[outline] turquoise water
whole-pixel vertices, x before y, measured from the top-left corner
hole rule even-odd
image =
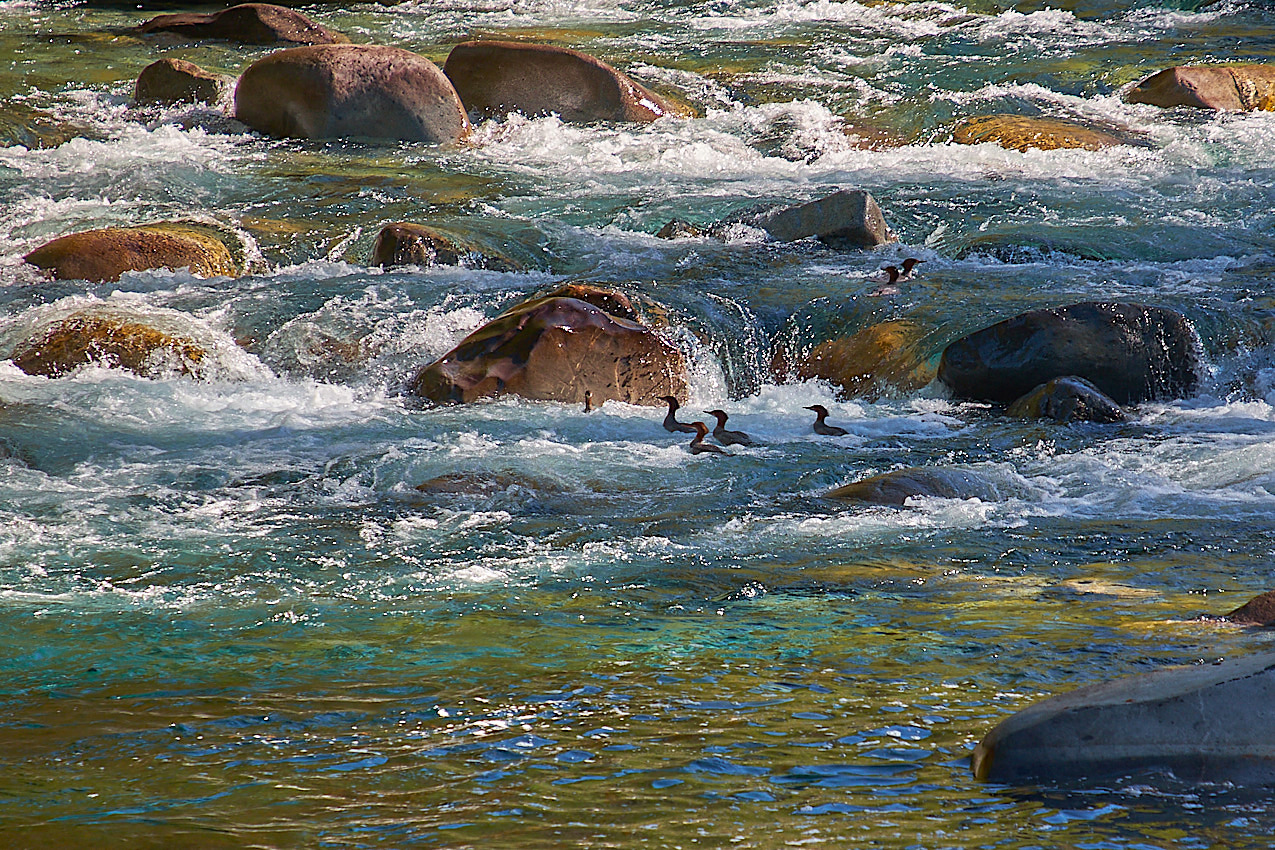
[[[129,96],[138,71],[162,54],[234,74],[268,49],[138,40],[121,32],[152,13],[105,5],[0,2],[0,358],[49,321],[90,306],[179,329],[212,352],[203,379],[149,379],[97,367],[55,381],[0,367],[0,842],[6,846],[253,847],[1267,847],[1275,815],[1266,793],[1140,776],[1088,785],[1015,788],[973,782],[971,748],[1000,719],[1042,697],[1120,675],[1265,649],[1271,638],[1211,620],[1268,588],[1275,542],[1275,394],[1271,303],[1274,116],[1190,113],[1123,104],[1120,87],[1179,61],[1270,58],[1275,14],[1265,3],[474,2],[306,7],[312,17],[361,41],[403,45],[441,62],[454,42],[477,36],[530,38],[589,51],[658,90],[681,93],[701,115],[637,127],[564,125],[552,117],[482,122],[466,148],[263,140],[215,109],[135,110]],[[1200,331],[1209,371],[1197,397],[1142,406],[1125,426],[1022,424],[945,398],[934,387],[850,400],[822,382],[777,382],[774,358],[891,318],[921,327],[914,353],[932,360],[951,339],[1025,309],[1107,297],[1175,307]],[[658,426],[662,411],[609,403],[597,412],[518,400],[422,409],[400,395],[404,380],[506,305],[564,279],[609,284],[668,306],[671,338],[695,364],[688,413],[720,406],[764,445],[726,458],[694,456]],[[20,257],[49,238],[86,227],[194,216],[234,230],[246,244],[253,271],[235,280],[156,270],[102,285],[41,279]],[[851,186],[873,192],[901,243],[845,255],[814,246],[653,238],[671,217],[706,223],[760,201],[800,202]],[[1026,152],[948,142],[959,118],[1004,110],[1120,125],[1143,144],[1099,151]],[[922,500],[902,510],[829,504],[819,494],[869,474],[914,464],[973,469],[996,483],[1001,500]],[[520,260],[526,272],[367,267],[372,242],[385,222],[434,222]],[[927,261],[898,297],[869,299],[877,269],[911,255]],[[851,433],[829,441],[808,431],[814,402]]]

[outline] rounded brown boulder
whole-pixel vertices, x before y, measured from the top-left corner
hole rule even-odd
[[[847,395],[875,397],[892,391],[911,392],[926,386],[934,377],[935,370],[928,360],[918,354],[921,341],[927,332],[919,324],[906,320],[893,320],[866,327],[852,335],[822,342],[796,364],[795,375],[802,380],[820,378],[841,387]]]
[[[313,21],[301,13],[278,5],[255,3],[242,3],[214,13],[181,13],[160,15],[141,25],[137,30],[142,34],[162,32],[178,34],[193,39],[222,39],[245,44],[267,44],[286,43],[310,45],[348,43],[348,38]]]
[[[1131,103],[1141,103],[1168,108],[1182,106],[1227,111],[1275,111],[1275,64],[1242,64],[1238,65],[1193,66],[1178,66],[1161,71],[1141,81],[1126,93],[1125,100]]]
[[[1023,151],[1030,149],[1048,150],[1063,149],[1099,150],[1104,148],[1126,144],[1124,140],[1113,134],[1077,123],[1058,119],[1002,114],[967,118],[958,124],[953,133],[953,140],[961,144],[995,143],[1005,148]]]
[[[824,498],[888,506],[905,506],[909,499],[920,497],[955,499],[977,498],[986,501],[998,501],[1004,498],[994,483],[985,477],[972,471],[946,468],[914,467],[892,470],[841,486],[825,494]]]
[[[409,384],[414,395],[439,403],[462,402],[511,393],[530,399],[582,403],[588,390],[595,405],[613,399],[633,404],[658,405],[660,396],[687,394],[686,364],[683,354],[642,324],[612,315],[578,298],[547,297],[523,303],[482,326],[436,362],[423,368]]]
[[[240,77],[235,94],[235,117],[254,129],[272,136],[307,138],[362,137],[439,144],[455,143],[469,133],[469,121],[454,88],[438,67],[424,57],[397,47],[342,44],[292,48],[272,53],[249,66]]]
[[[144,377],[159,377],[170,373],[196,377],[208,352],[196,341],[173,335],[132,318],[85,311],[80,311],[52,324],[19,345],[12,355],[12,361],[20,369],[29,374],[57,378],[90,364],[126,369]]]
[[[563,121],[583,123],[597,121],[651,122],[666,115],[691,116],[689,108],[660,97],[595,57],[574,50],[548,45],[498,41],[470,41],[454,46],[443,67],[468,111],[484,117],[500,118],[513,111],[530,116],[557,114]]]
[[[171,269],[189,268],[193,274],[205,277],[239,275],[239,268],[228,246],[213,234],[213,228],[174,222],[126,228],[108,228],[71,234],[49,242],[26,255],[25,261],[51,273],[54,278],[100,282],[117,281],[123,272],[162,268]]]
[[[230,89],[233,81],[227,77],[207,71],[194,63],[169,57],[165,57],[145,67],[139,75],[135,85],[135,101],[140,104],[154,103],[167,104],[186,102],[217,104]]]
[[[1062,376],[1079,376],[1119,404],[1134,404],[1150,400],[1182,397],[1196,390],[1202,374],[1200,342],[1189,322],[1179,313],[1166,308],[1125,303],[1087,302],[1069,306],[1027,312],[964,337],[945,348],[940,360],[937,377],[957,399],[1011,403],[1043,383]]]

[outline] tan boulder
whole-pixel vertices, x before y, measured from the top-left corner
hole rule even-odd
[[[531,399],[583,403],[586,390],[596,405],[612,399],[635,404],[658,405],[660,396],[687,394],[687,367],[683,354],[644,325],[611,314],[579,298],[549,297],[526,301],[479,328],[439,360],[423,368],[409,384],[414,395],[437,402],[463,402],[510,393]]]
[[[348,38],[313,21],[298,11],[273,4],[253,3],[241,3],[213,13],[181,13],[160,15],[141,25],[137,31],[143,34],[163,32],[181,35],[193,39],[222,39],[245,44],[264,44],[287,43],[306,45],[348,43]]]
[[[557,114],[563,121],[580,123],[598,121],[652,122],[666,115],[691,116],[691,109],[653,93],[595,57],[574,50],[547,45],[498,41],[469,41],[452,48],[443,68],[469,112],[485,117],[500,118],[513,111],[530,116]]]
[[[915,391],[929,384],[935,374],[935,367],[927,359],[919,359],[916,352],[918,344],[927,331],[909,320],[893,320],[867,327],[850,336],[826,341],[818,345],[796,365],[795,374],[801,380],[822,379],[840,387],[850,396],[878,396],[891,390],[905,393]]]
[[[172,269],[189,268],[193,274],[204,277],[237,276],[241,271],[230,248],[218,237],[216,228],[181,222],[163,222],[128,228],[108,228],[81,232],[58,238],[26,254],[25,261],[52,273],[53,278],[85,280],[97,282],[116,281],[124,272],[163,268]]]
[[[75,313],[52,324],[18,345],[12,356],[13,363],[25,373],[57,378],[90,364],[126,369],[147,378],[170,374],[196,376],[208,352],[195,340],[174,335],[131,318],[86,310]]]
[[[1118,136],[1074,122],[1051,118],[1031,117],[1008,114],[968,117],[958,124],[953,133],[953,140],[961,144],[995,143],[1005,148],[1023,151],[1033,148],[1043,150],[1068,149],[1098,150],[1127,143]]]
[[[1240,64],[1236,65],[1180,66],[1161,71],[1141,81],[1126,93],[1125,100],[1131,103],[1143,103],[1163,107],[1183,106],[1228,111],[1275,111],[1275,64]]]
[[[424,57],[400,48],[375,45],[329,44],[279,50],[251,64],[240,77],[235,94],[235,117],[256,130],[274,136],[306,138],[364,137],[438,144],[456,143],[468,134],[470,126],[459,96],[440,69]]]
[[[165,57],[145,67],[139,75],[135,85],[135,101],[140,104],[156,103],[167,104],[186,102],[217,104],[230,90],[233,82],[232,78],[210,72],[188,61]]]

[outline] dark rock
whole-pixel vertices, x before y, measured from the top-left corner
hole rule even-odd
[[[1000,501],[1003,497],[995,484],[980,474],[965,470],[922,467],[915,467],[890,471],[839,487],[825,494],[824,498],[892,506],[904,506],[909,498],[924,497],[955,499],[977,498],[986,501]]]
[[[268,55],[249,66],[240,77],[235,94],[236,118],[258,131],[275,136],[307,138],[363,137],[440,144],[457,142],[469,133],[469,123],[457,94],[439,68],[424,57],[401,48],[371,45],[331,44],[286,49]]]
[[[166,57],[142,69],[135,84],[135,101],[140,104],[156,103],[171,104],[182,102],[217,104],[230,90],[233,80],[228,77],[207,71],[192,62]]]
[[[1275,625],[1275,591],[1263,593],[1227,614],[1225,618],[1237,624],[1268,626]]]
[[[433,364],[422,369],[409,385],[414,395],[437,402],[462,402],[509,393],[532,399],[583,403],[585,391],[591,391],[595,406],[611,399],[635,404],[658,405],[660,396],[687,394],[686,364],[683,355],[645,326],[610,314],[579,298],[551,297],[530,300],[488,322]]]
[[[1126,421],[1128,417],[1118,404],[1087,380],[1076,376],[1064,376],[1047,381],[1008,406],[1006,413],[1010,416],[1028,419],[1048,418],[1060,422],[1082,421],[1086,422],[1111,423]]]
[[[161,32],[178,34],[193,39],[221,39],[246,44],[265,44],[287,43],[309,45],[349,43],[349,38],[316,23],[301,13],[278,5],[255,3],[241,3],[217,12],[207,13],[181,13],[160,15],[138,27],[138,33],[149,34]]]
[[[25,261],[50,272],[56,279],[77,279],[98,282],[118,280],[123,272],[162,268],[173,269],[189,268],[193,274],[205,277],[239,275],[240,269],[230,248],[219,237],[216,228],[180,222],[165,222],[128,228],[110,228],[74,233],[51,241],[27,254]]]
[[[499,271],[516,271],[522,269],[519,264],[507,258],[487,255],[476,247],[427,226],[410,223],[395,223],[384,226],[378,235],[373,248],[372,265],[387,267],[403,265],[433,266],[438,265],[462,265]]]
[[[1275,727],[1275,653],[1268,652],[1210,664],[1171,668],[1083,688],[1037,703],[997,724],[975,748],[971,765],[975,779],[1000,783],[1056,782],[1168,770],[1184,781],[1229,782],[1266,785],[1275,782],[1275,746],[1269,731]]]
[[[172,373],[195,376],[208,352],[196,341],[176,336],[131,318],[81,311],[44,328],[42,332],[19,344],[11,357],[15,365],[28,374],[57,378],[90,364],[126,369],[144,377],[158,377]]]
[[[868,248],[887,243],[895,239],[886,225],[882,211],[870,194],[862,190],[841,190],[832,195],[801,205],[758,212],[748,212],[732,217],[732,221],[760,228],[776,240],[787,242],[813,236],[830,247],[844,250]]]
[[[1009,114],[970,117],[960,122],[954,130],[953,140],[961,144],[995,143],[1005,148],[1025,151],[1032,148],[1041,150],[1072,149],[1096,150],[1126,144],[1125,140],[1111,133],[1074,122],[1050,118],[1021,116]]]
[[[574,50],[547,45],[496,41],[470,41],[454,46],[443,67],[469,113],[485,117],[500,118],[513,111],[532,116],[555,114],[566,122],[618,121],[650,122],[666,115],[688,116],[690,110],[654,94],[599,59]]]
[[[1081,376],[1120,404],[1133,404],[1149,400],[1182,397],[1197,389],[1202,370],[1199,340],[1187,320],[1177,312],[1163,308],[1132,304],[1088,302],[1070,306],[1029,312],[964,337],[948,346],[941,357],[937,376],[955,398],[1010,403],[1057,376]]]
[[[666,224],[655,234],[657,238],[668,239],[701,238],[706,235],[705,230],[680,219],[673,219]]]
[[[1275,64],[1249,64],[1244,65],[1180,66],[1166,69],[1143,80],[1126,93],[1125,100],[1132,103],[1142,103],[1164,107],[1182,106],[1231,111],[1275,111]]]

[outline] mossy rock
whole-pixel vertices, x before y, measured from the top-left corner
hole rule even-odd
[[[867,327],[850,336],[826,341],[816,346],[796,367],[796,376],[802,380],[818,378],[839,386],[850,396],[877,396],[893,391],[908,393],[926,386],[934,378],[936,367],[926,359],[919,359],[916,354],[917,343],[927,332],[923,327],[907,320],[893,320]]]
[[[11,357],[16,367],[29,374],[57,378],[91,364],[124,369],[145,377],[159,377],[172,374],[197,377],[200,365],[207,356],[206,350],[193,340],[176,336],[130,318],[81,310],[53,324],[40,334],[20,344]]]
[[[190,269],[193,274],[203,277],[238,276],[242,269],[242,247],[239,261],[223,239],[226,233],[213,226],[187,222],[161,222],[128,228],[113,227],[76,233],[57,238],[27,254],[25,261],[51,273],[54,278],[103,282],[117,281],[124,272],[154,269]]]
[[[995,143],[1005,148],[1023,151],[1031,149],[1047,150],[1066,149],[1096,150],[1127,144],[1125,140],[1111,133],[1066,120],[1005,114],[970,117],[959,123],[953,133],[953,140],[961,144]]]

